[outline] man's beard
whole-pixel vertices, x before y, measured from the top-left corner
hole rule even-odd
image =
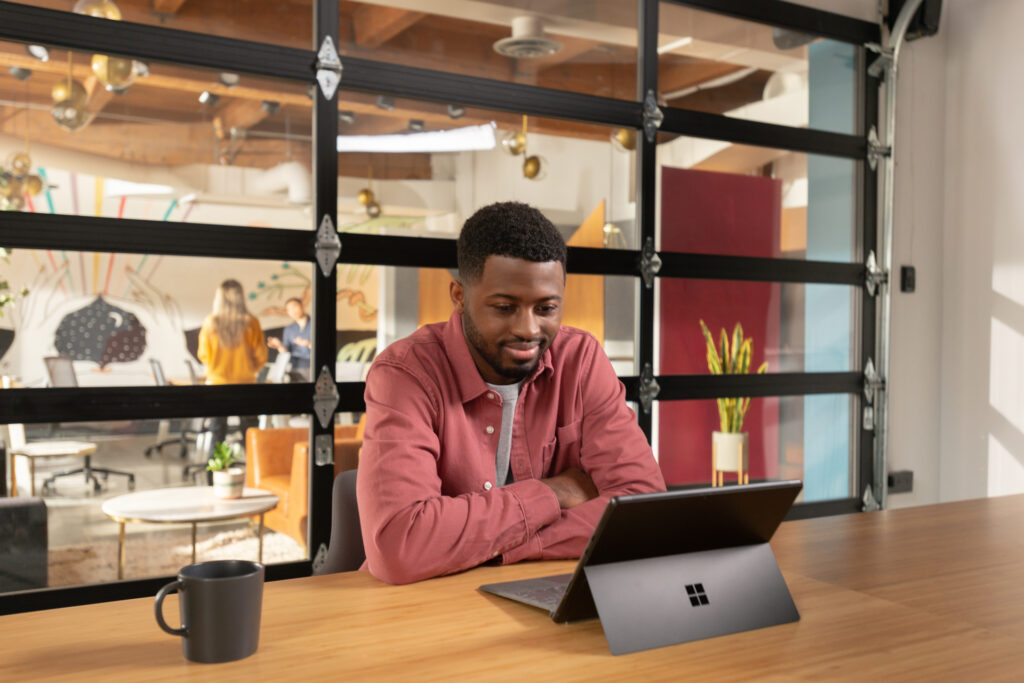
[[[503,364],[501,358],[501,345],[493,349],[488,347],[486,342],[468,314],[464,312],[462,316],[463,320],[463,328],[467,341],[477,352],[491,368],[495,373],[504,378],[517,382],[529,376],[539,363],[541,357],[550,344],[550,339],[542,339],[537,356],[533,361],[526,364]]]

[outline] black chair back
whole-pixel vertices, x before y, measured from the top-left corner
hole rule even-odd
[[[356,493],[357,469],[343,471],[335,480],[333,490],[333,505],[332,522],[329,546],[323,566],[315,570],[316,575],[358,570],[366,558],[362,539]]]

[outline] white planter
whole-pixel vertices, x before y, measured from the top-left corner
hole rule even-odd
[[[235,499],[241,497],[244,485],[245,471],[243,467],[229,467],[228,469],[215,471],[212,472],[214,496],[221,499]]]
[[[747,432],[734,433],[714,431],[712,437],[712,462],[713,470],[720,472],[730,472],[745,473],[747,469],[747,459],[749,436]],[[713,471],[713,477],[718,476]]]

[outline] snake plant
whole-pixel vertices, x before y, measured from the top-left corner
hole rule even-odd
[[[700,324],[707,347],[707,361],[710,372],[717,375],[728,374],[747,374],[750,370],[753,351],[753,338],[744,339],[741,323],[736,323],[731,339],[723,327],[718,345],[702,318]],[[749,396],[739,398],[718,398],[717,402],[720,419],[720,431],[736,433],[740,432],[751,401]],[[768,366],[766,361],[757,369],[756,374],[764,374]]]

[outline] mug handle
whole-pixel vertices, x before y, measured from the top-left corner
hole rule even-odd
[[[155,615],[157,623],[163,630],[169,634],[177,636],[187,636],[187,627],[183,624],[181,628],[176,629],[169,627],[164,618],[163,613],[163,601],[166,596],[172,592],[177,592],[184,586],[180,579],[167,584],[160,589],[156,595],[155,602]]]

